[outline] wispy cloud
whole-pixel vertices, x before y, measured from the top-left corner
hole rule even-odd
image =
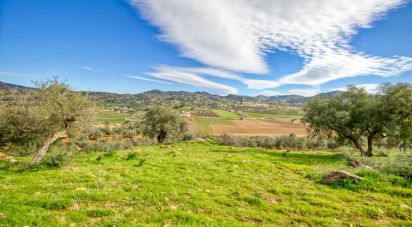
[[[378,92],[380,87],[380,85],[378,84],[359,84],[354,86],[358,87],[363,88],[369,93],[373,93],[373,94]],[[347,87],[341,87],[337,88],[332,88],[328,90],[332,91],[347,91]]]
[[[210,92],[221,95],[234,94],[238,93],[238,90],[236,88],[218,83],[211,81],[189,71],[177,70],[172,68],[164,67],[158,67],[156,72],[150,72],[146,74],[160,79],[161,79],[197,87],[202,88]]]
[[[321,90],[317,87],[311,87],[313,88],[295,89],[291,89],[287,92],[280,92],[268,90],[265,90],[259,93],[258,95],[269,96],[288,95],[298,95],[307,97],[311,97],[320,93],[321,93]]]
[[[81,68],[85,70],[91,71],[95,72],[104,73],[105,71],[98,69],[88,66],[82,66]]]
[[[406,1],[402,0],[364,0],[355,2],[344,0],[319,0],[315,1],[299,0],[290,1],[282,0],[238,0],[235,5],[232,1],[210,0],[206,1],[186,0],[173,1],[167,0],[129,0],[137,7],[150,22],[161,28],[162,32],[159,37],[166,42],[174,43],[179,48],[182,55],[197,60],[215,69],[222,69],[237,72],[262,74],[271,71],[265,58],[268,52],[274,50],[285,50],[300,56],[304,59],[304,67],[298,72],[285,76],[278,81],[247,80],[237,76],[212,72],[191,72],[195,74],[206,74],[223,77],[228,76],[232,79],[238,80],[252,88],[260,89],[271,88],[284,84],[295,84],[318,85],[333,80],[345,77],[353,77],[365,75],[392,76],[412,69],[412,58],[407,56],[379,57],[355,51],[350,45],[350,39],[356,34],[358,29],[371,27],[372,22],[378,20],[391,9],[401,6]]]
[[[161,65],[153,68],[156,70],[162,72],[166,72],[170,74],[175,74],[188,73],[195,74],[199,76],[205,75],[232,80],[238,81],[244,84],[251,89],[261,89],[277,87],[279,84],[278,82],[270,80],[265,80],[247,79],[235,73],[230,72],[225,70],[213,68],[191,67],[176,67]]]
[[[146,81],[157,83],[166,84],[171,84],[171,83],[164,81],[153,79],[148,78],[139,76],[128,75],[124,75],[130,78],[141,80]]]

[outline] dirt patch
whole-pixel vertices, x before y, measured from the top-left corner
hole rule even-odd
[[[275,136],[288,135],[294,133],[298,136],[307,136],[306,126],[299,122],[293,122],[290,120],[233,120],[233,125],[211,125],[213,135],[220,135],[225,134],[245,136]]]

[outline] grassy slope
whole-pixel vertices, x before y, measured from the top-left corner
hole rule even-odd
[[[241,117],[235,113],[224,110],[213,109],[215,110],[213,110],[218,116],[219,114],[219,117],[231,119],[238,119]]]
[[[132,151],[118,151],[114,153],[90,153],[79,156],[72,164],[61,169],[41,169],[37,171],[21,173],[11,170],[0,170],[0,225],[69,225],[74,222],[83,225],[125,224],[132,225],[142,223],[166,225],[170,224],[201,225],[243,225],[262,224],[282,226],[308,224],[316,226],[347,225],[357,223],[369,225],[394,224],[405,225],[412,224],[411,214],[399,208],[400,204],[412,205],[412,189],[386,185],[382,185],[382,190],[375,192],[361,190],[357,192],[326,186],[318,182],[320,175],[331,169],[346,168],[337,155],[318,152],[307,153],[291,152],[284,157],[282,152],[258,149],[236,148],[196,142],[188,142],[175,145],[161,147],[157,145],[141,147],[133,160],[125,160]]]
[[[232,120],[228,119],[220,118],[195,118],[195,131],[196,133],[205,134],[210,134],[211,132],[211,125],[233,125],[233,124]]]

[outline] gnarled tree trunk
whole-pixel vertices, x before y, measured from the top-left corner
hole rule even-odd
[[[164,130],[161,130],[157,137],[158,143],[162,143],[165,139],[167,134]]]
[[[31,162],[32,165],[38,164],[42,159],[47,152],[49,148],[49,146],[57,140],[62,139],[67,137],[67,132],[65,131],[61,131],[56,133],[51,136],[53,137],[48,138],[44,143],[42,147],[38,150],[36,154],[33,158]]]
[[[360,145],[359,141],[353,138],[349,137],[348,139],[351,141],[361,154],[362,156],[365,155],[366,152],[365,151],[361,144]]]
[[[367,146],[367,151],[365,152],[365,156],[369,157],[373,156],[373,151],[372,153],[373,147],[373,136],[369,135],[367,138],[368,148]]]

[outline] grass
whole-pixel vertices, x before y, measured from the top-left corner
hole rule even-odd
[[[315,226],[382,225],[392,225],[407,226],[412,224],[411,212],[400,208],[401,203],[412,207],[412,190],[409,186],[394,184],[387,181],[379,182],[379,188],[372,190],[368,185],[376,183],[376,175],[364,174],[365,179],[357,189],[355,182],[347,182],[351,187],[340,185],[326,186],[319,182],[321,176],[329,170],[347,168],[341,158],[335,154],[323,152],[284,152],[260,149],[236,148],[209,143],[193,142],[183,142],[175,145],[165,146],[156,145],[140,147],[136,150],[114,151],[109,154],[93,152],[79,155],[72,164],[61,169],[40,168],[25,172],[16,171],[18,166],[9,168],[6,163],[0,171],[0,226],[68,226],[74,223],[81,226],[128,225],[133,226],[145,224],[152,225],[203,225],[246,226],[258,224],[283,226],[290,225],[298,226],[307,225]]]
[[[127,119],[125,118],[130,117],[130,114],[126,113],[121,113],[113,111],[101,111],[99,112],[98,112],[96,117],[97,121],[101,122],[105,122],[118,123],[122,123]]]
[[[230,119],[218,118],[195,118],[195,131],[196,133],[205,134],[210,134],[212,129],[211,130],[211,125],[233,125],[233,123]]]
[[[222,118],[233,119],[238,119],[241,117],[235,113],[224,110],[222,110],[214,109],[213,111]]]
[[[248,112],[247,114],[249,119],[254,119],[252,118],[259,119],[300,119],[301,117],[302,116],[286,115],[272,114],[260,113],[256,113]]]

